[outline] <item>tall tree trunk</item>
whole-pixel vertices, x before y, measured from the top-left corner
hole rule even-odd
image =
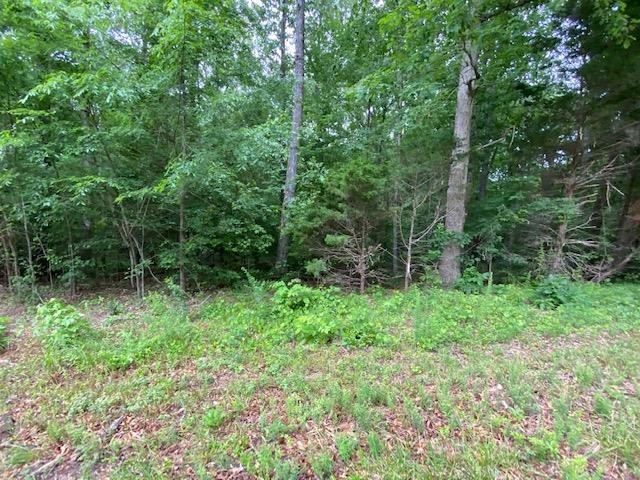
[[[417,210],[416,205],[414,200],[411,219],[407,245],[406,246],[406,261],[405,265],[404,288],[405,292],[409,289],[412,279],[411,271],[412,269],[412,258],[414,239],[414,235],[415,219]]]
[[[184,250],[185,246],[185,195],[183,191],[180,195],[179,204],[179,278],[179,285],[182,292],[186,291],[186,281],[185,258],[185,254]]]
[[[282,207],[279,240],[277,250],[276,267],[280,269],[286,269],[289,246],[289,239],[287,228],[289,222],[290,206],[295,197],[296,180],[300,138],[300,130],[302,122],[304,77],[304,24],[305,12],[304,0],[296,0],[295,43],[294,77],[292,125]]]
[[[32,286],[35,290],[35,271],[33,261],[33,251],[28,226],[24,201],[25,200],[21,199],[23,225],[25,237],[27,248],[27,258],[29,270],[29,276],[31,279]]]
[[[466,212],[465,206],[470,147],[471,123],[477,75],[478,52],[470,40],[466,39],[463,42],[463,56],[459,76],[454,126],[454,144],[448,184],[447,195],[445,225],[447,231],[455,235],[463,234]],[[461,272],[460,262],[461,246],[459,239],[453,238],[444,248],[439,264],[439,270],[443,286],[450,287],[459,279]]]
[[[280,60],[280,76],[283,80],[286,76],[287,71],[286,58],[286,36],[287,14],[287,4],[288,0],[280,0],[280,13],[281,15],[279,27],[279,38]]]

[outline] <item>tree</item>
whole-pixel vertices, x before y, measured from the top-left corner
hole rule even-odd
[[[289,249],[289,234],[287,230],[289,222],[290,208],[295,196],[300,143],[300,131],[302,124],[304,77],[305,0],[296,0],[295,37],[294,77],[292,123],[284,188],[280,226],[280,231],[277,249],[276,264],[278,268],[282,269],[286,268]]]

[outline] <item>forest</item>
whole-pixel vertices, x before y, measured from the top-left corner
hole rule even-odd
[[[640,7],[633,2],[601,0],[579,1],[318,1],[314,2],[170,1],[19,1],[4,3],[1,39],[0,233],[2,240],[2,279],[8,287],[23,291],[65,286],[73,296],[84,285],[127,281],[142,297],[148,285],[170,282],[185,291],[232,286],[245,279],[242,268],[261,278],[296,278],[363,290],[373,284],[405,288],[417,280],[452,286],[461,278],[508,283],[554,274],[596,282],[637,276],[640,214],[640,127],[636,87],[640,69],[640,44],[636,39]]]
[[[503,479],[626,480],[640,478],[640,4],[637,0],[0,0],[0,478],[57,479]]]

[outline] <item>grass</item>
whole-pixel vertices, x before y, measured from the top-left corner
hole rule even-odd
[[[37,335],[33,312],[13,316],[7,349],[0,357],[0,416],[11,416],[13,425],[0,431],[0,477],[21,478],[30,476],[84,478],[419,478],[563,478],[567,479],[632,478],[640,476],[640,287],[631,285],[579,286],[571,302],[550,310],[540,310],[529,301],[533,291],[526,287],[494,287],[494,294],[473,295],[435,290],[398,293],[374,291],[365,297],[279,285],[280,292],[270,301],[270,292],[236,292],[190,307],[180,300],[154,295],[143,305],[131,299],[92,298],[78,303],[72,317],[90,320],[90,331],[76,337],[70,332],[62,345]]]

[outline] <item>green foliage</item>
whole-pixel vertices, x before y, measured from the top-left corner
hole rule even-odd
[[[333,471],[333,461],[330,455],[326,453],[322,453],[317,456],[311,461],[311,466],[315,475],[320,479],[323,480],[331,478]]]
[[[336,447],[339,456],[342,461],[346,463],[352,458],[355,453],[358,446],[358,440],[351,435],[343,434],[338,434],[336,437]]]
[[[83,315],[79,313],[75,306],[64,303],[62,300],[54,298],[43,304],[37,308],[35,331],[37,335],[43,342],[48,350],[52,352],[65,350],[65,348],[75,346],[92,335],[93,331],[89,323]]]
[[[306,273],[312,276],[316,279],[319,279],[323,273],[327,272],[327,265],[325,260],[321,259],[312,259],[305,264],[305,269]]]
[[[374,458],[378,457],[382,454],[384,450],[384,446],[379,436],[376,432],[370,432],[367,436],[367,443],[369,450],[370,455]]]
[[[539,308],[546,309],[554,309],[573,300],[575,296],[575,288],[569,279],[560,276],[552,275],[540,281],[536,287],[532,296],[532,303]]]
[[[227,418],[227,416],[223,409],[219,407],[215,407],[207,410],[204,414],[202,420],[202,424],[206,427],[210,429],[216,429],[224,423]]]
[[[8,333],[9,325],[9,321],[10,323],[9,317],[4,316],[0,316],[0,352],[3,352],[8,347],[9,343],[9,331]]]
[[[467,294],[480,293],[483,288],[485,283],[489,277],[489,273],[480,273],[474,265],[469,267],[465,268],[461,277],[456,283],[455,288]]]
[[[574,302],[561,305],[553,310],[541,310],[530,305],[534,291],[525,287],[499,286],[492,295],[467,295],[454,291],[431,290],[418,298],[414,310],[414,329],[416,341],[425,348],[432,350],[451,343],[490,343],[508,341],[526,330],[549,335],[565,334],[576,329],[597,327],[613,320],[617,328],[624,329],[634,328],[640,321],[640,314],[632,313],[633,309],[640,307],[640,301],[631,297],[635,287],[622,286],[603,289],[588,284],[577,286],[568,284]],[[565,294],[565,282],[559,282],[562,287],[561,294]]]

